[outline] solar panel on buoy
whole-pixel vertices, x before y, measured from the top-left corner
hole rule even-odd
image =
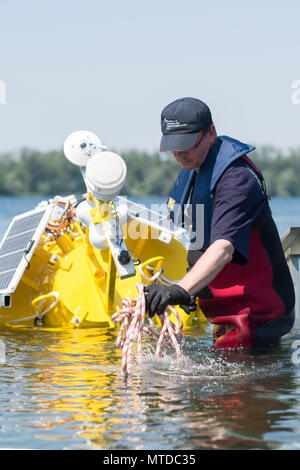
[[[24,213],[13,218],[0,244],[0,293],[5,294],[14,292],[26,268],[29,264],[30,259],[44,231],[54,206],[48,206]]]

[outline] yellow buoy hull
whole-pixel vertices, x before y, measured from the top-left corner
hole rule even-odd
[[[139,236],[131,236],[137,233],[136,220],[129,220],[126,229],[126,244],[136,265],[136,275],[121,280],[109,248],[101,250],[93,247],[89,240],[88,228],[81,225],[79,221],[72,222],[66,231],[57,238],[53,239],[45,232],[36,248],[15,292],[11,296],[11,308],[0,308],[0,324],[14,326],[42,326],[52,328],[64,327],[97,328],[114,328],[115,326],[111,319],[112,314],[121,309],[121,302],[125,297],[136,298],[138,293],[136,283],[150,284],[158,271],[163,273],[164,278],[173,282],[183,277],[187,269],[186,249],[174,236],[169,243],[162,242],[153,228],[139,222]],[[177,306],[176,308],[182,317],[184,327],[189,327],[196,323],[203,325],[206,321],[200,309],[194,314],[188,315]]]

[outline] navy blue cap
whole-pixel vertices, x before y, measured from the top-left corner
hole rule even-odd
[[[195,143],[201,130],[208,128],[212,123],[212,116],[209,108],[205,103],[198,99],[189,97],[185,97],[176,100],[165,107],[161,114],[161,130],[163,134],[160,146],[160,151],[183,151],[192,147]]]

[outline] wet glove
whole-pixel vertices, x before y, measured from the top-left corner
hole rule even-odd
[[[176,284],[171,286],[165,286],[158,284],[153,284],[144,287],[145,296],[146,302],[146,310],[148,313],[150,318],[154,316],[156,312],[159,315],[163,314],[168,304],[169,305],[190,305],[192,301],[192,298],[186,290]]]

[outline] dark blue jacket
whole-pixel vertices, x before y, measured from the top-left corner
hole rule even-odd
[[[193,232],[195,233],[196,229],[196,204],[202,204],[204,208],[204,239],[202,249],[204,251],[209,246],[211,221],[212,217],[212,206],[213,192],[216,184],[219,179],[228,166],[236,159],[254,150],[254,147],[240,142],[227,136],[220,136],[215,144],[210,150],[198,174],[193,170],[181,170],[173,187],[168,202],[169,208],[174,209],[170,211],[171,219],[177,224],[184,224],[184,205],[191,203],[192,207]]]

